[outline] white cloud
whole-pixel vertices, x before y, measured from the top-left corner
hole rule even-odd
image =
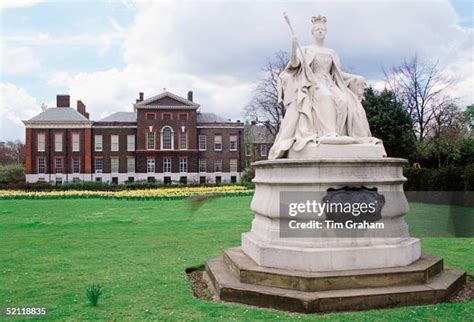
[[[0,2],[0,9],[4,9],[19,8],[31,7],[38,4],[42,2],[42,0],[3,0],[1,1]]]
[[[24,128],[22,120],[28,119],[41,112],[40,106],[35,98],[28,94],[25,89],[16,87],[14,84],[8,83],[0,83],[0,136],[1,140],[12,140],[22,139],[24,142]]]
[[[121,43],[124,67],[107,70],[73,74],[66,72],[53,72],[48,83],[53,86],[67,87],[72,96],[85,102],[94,119],[119,110],[130,110],[139,91],[144,91],[146,97],[160,93],[164,87],[171,91],[184,96],[189,89],[194,90],[195,101],[201,104],[202,111],[215,112],[227,118],[242,118],[241,111],[248,102],[266,59],[278,51],[289,49],[290,35],[282,16],[283,11],[288,12],[302,45],[311,43],[310,16],[322,13],[328,17],[328,45],[339,53],[344,68],[364,76],[378,87],[383,77],[381,70],[382,66],[388,68],[415,54],[431,60],[440,60],[447,72],[456,75],[460,80],[456,95],[472,101],[472,30],[459,28],[460,19],[449,2],[445,0],[433,2],[388,1],[306,2],[140,2],[131,3],[135,14],[132,24],[126,27],[119,25],[113,18],[107,17],[112,27],[112,31],[103,35],[82,34],[69,37],[56,38],[47,33],[31,36],[4,36],[3,40],[26,46],[61,43],[98,46],[102,53],[110,49],[110,43]]]
[[[1,74],[20,75],[26,74],[31,72],[37,69],[40,65],[40,64],[32,48],[28,47],[10,47],[4,44],[0,44],[0,49],[1,71],[0,69]]]

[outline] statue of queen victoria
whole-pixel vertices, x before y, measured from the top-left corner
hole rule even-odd
[[[302,151],[309,146],[329,145],[368,144],[372,145],[379,144],[385,154],[380,140],[372,137],[365,112],[360,102],[366,80],[361,76],[342,72],[338,55],[335,51],[324,46],[324,41],[327,33],[326,24],[327,18],[320,15],[311,19],[312,25],[312,31],[315,41],[313,45],[300,47],[297,38],[293,35],[292,49],[289,63],[279,76],[278,97],[286,109],[286,113],[282,121],[279,132],[269,153],[269,159],[274,159],[287,157],[289,153]]]

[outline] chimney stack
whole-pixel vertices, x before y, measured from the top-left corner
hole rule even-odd
[[[80,100],[78,100],[77,103],[77,111],[88,119],[89,119],[89,113],[86,112],[86,107],[84,103]]]
[[[139,92],[139,97],[138,102],[140,102],[144,100],[144,93],[143,92]]]
[[[57,95],[57,102],[56,106],[58,107],[65,108],[69,108],[70,106],[70,95]]]
[[[194,102],[193,101],[193,91],[188,91],[187,96],[188,101]]]

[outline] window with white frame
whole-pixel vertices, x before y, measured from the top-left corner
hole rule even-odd
[[[119,171],[119,158],[111,158],[111,173],[118,173]]]
[[[59,174],[63,173],[63,162],[62,158],[56,158],[55,161],[55,173],[58,174]]]
[[[147,150],[154,150],[155,148],[155,137],[154,132],[148,132],[147,135]]]
[[[179,163],[179,172],[187,172],[188,170],[188,162],[187,158],[180,158]]]
[[[135,171],[135,159],[134,157],[131,157],[127,158],[127,172],[130,173],[134,173]]]
[[[170,158],[164,158],[163,161],[163,172],[171,172],[172,170],[172,159]]]
[[[162,128],[161,133],[161,149],[164,150],[173,150],[173,131],[171,127],[167,126],[166,126]]]
[[[207,139],[206,135],[199,135],[198,148],[201,151],[206,151],[207,147]]]
[[[127,135],[127,151],[135,151],[135,135]]]
[[[237,151],[238,141],[238,137],[234,135],[233,135],[229,137],[229,150],[232,151]]]
[[[260,147],[260,156],[264,157],[267,156],[267,146],[266,144],[262,144]]]
[[[222,160],[215,160],[214,163],[214,171],[217,172],[222,172]]]
[[[94,161],[94,165],[95,173],[102,173],[103,171],[103,159],[95,159]]]
[[[155,159],[147,159],[147,173],[155,173]]]
[[[220,135],[215,135],[214,138],[214,151],[222,151],[222,136]]]
[[[179,142],[180,150],[186,150],[187,148],[187,133],[185,132],[180,132],[180,137]]]
[[[40,152],[45,152],[45,134],[43,133],[38,133],[37,136],[37,151]]]
[[[38,158],[37,161],[37,170],[38,174],[44,174],[45,172],[45,159],[43,158]]]
[[[63,137],[62,133],[55,133],[55,151],[58,152],[62,152],[63,142]]]
[[[207,164],[206,159],[199,159],[199,172],[207,172]]]
[[[119,136],[117,135],[111,135],[111,151],[114,152],[118,152],[119,150]]]
[[[80,150],[80,140],[79,133],[73,133],[72,136],[72,151],[75,152],[79,152]]]
[[[80,162],[78,158],[74,158],[72,161],[73,174],[78,174],[80,171]]]
[[[103,151],[103,139],[102,135],[95,135],[94,142],[95,148],[93,149],[98,152]]]
[[[230,159],[230,172],[237,172],[237,170],[238,160],[236,159]]]

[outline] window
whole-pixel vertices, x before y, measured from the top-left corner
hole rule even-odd
[[[80,182],[80,179],[78,177],[74,177],[73,180],[73,182]]]
[[[154,173],[155,171],[155,159],[147,159],[147,172],[150,173]]]
[[[187,177],[185,176],[181,176],[180,179],[180,183],[183,184],[187,184]]]
[[[97,152],[103,151],[103,142],[102,135],[95,135],[95,141],[94,139],[95,145],[95,151],[99,151]]]
[[[45,134],[43,133],[38,133],[37,136],[37,151],[40,152],[45,152]]]
[[[204,176],[200,176],[200,180],[199,178],[201,184],[205,184],[206,182],[206,177]]]
[[[169,176],[165,176],[164,179],[164,184],[171,184],[172,182],[171,177]]]
[[[127,151],[135,151],[135,135],[127,135]]]
[[[181,158],[179,161],[179,172],[187,172],[188,170],[188,162],[187,158]]]
[[[222,172],[222,160],[215,160],[214,163],[214,171],[217,172]]]
[[[214,150],[217,151],[222,151],[222,136],[220,135],[215,135],[214,138]]]
[[[43,158],[38,158],[37,163],[37,170],[38,174],[44,174],[45,172],[45,159]]]
[[[172,120],[172,114],[170,113],[162,113],[162,120],[168,120],[166,121]]]
[[[188,114],[186,113],[179,113],[178,116],[178,120],[187,120],[188,118]]]
[[[221,176],[216,176],[215,178],[215,182],[216,184],[220,184],[222,181],[222,180]]]
[[[263,144],[260,147],[260,156],[264,157],[267,156],[267,145]]]
[[[117,135],[111,135],[111,151],[115,152],[119,151],[119,136]]]
[[[230,145],[230,151],[237,151],[238,139],[238,137],[234,135],[233,135],[229,137]]]
[[[135,171],[135,158],[131,157],[129,158],[127,158],[127,172],[130,173],[134,173]]]
[[[230,172],[237,172],[237,170],[238,160],[236,159],[231,159],[230,162]]]
[[[173,131],[171,127],[167,126],[165,126],[161,131],[161,149],[164,150],[173,150]]]
[[[118,177],[112,177],[112,184],[118,184]]]
[[[237,181],[237,177],[235,176],[231,176],[231,183],[236,183]]]
[[[147,182],[150,183],[154,183],[155,181],[155,177],[147,177]]]
[[[79,159],[75,158],[72,161],[73,174],[78,174],[80,171],[80,163]]]
[[[62,152],[63,141],[63,137],[62,133],[56,133],[55,136],[55,151],[58,152]]]
[[[102,178],[100,177],[98,177],[94,180],[97,182],[102,182]]]
[[[56,177],[55,182],[57,185],[60,184],[62,184],[62,177]]]
[[[163,161],[163,172],[171,172],[172,170],[172,162],[171,158],[164,158]]]
[[[118,173],[119,171],[119,158],[111,158],[111,173]]]
[[[130,183],[133,183],[134,181],[134,177],[128,177],[128,181],[126,182]]]
[[[207,163],[205,159],[199,159],[199,172],[206,172],[207,170]]]
[[[80,150],[80,140],[79,133],[73,133],[72,136],[72,146],[73,144],[72,151],[75,152],[79,152]]]
[[[103,169],[103,160],[101,159],[95,159],[94,161],[95,173],[102,173]]]
[[[180,145],[180,150],[186,150],[187,148],[187,136],[186,132],[180,132],[180,141],[179,139]]]
[[[155,139],[154,132],[148,132],[147,135],[147,150],[154,150],[155,148]]]
[[[198,147],[200,151],[206,151],[207,139],[206,135],[199,135],[199,142]]]
[[[155,113],[146,113],[146,120],[155,120]]]
[[[56,158],[55,161],[55,173],[58,174],[59,174],[63,173],[63,162],[62,158]]]

